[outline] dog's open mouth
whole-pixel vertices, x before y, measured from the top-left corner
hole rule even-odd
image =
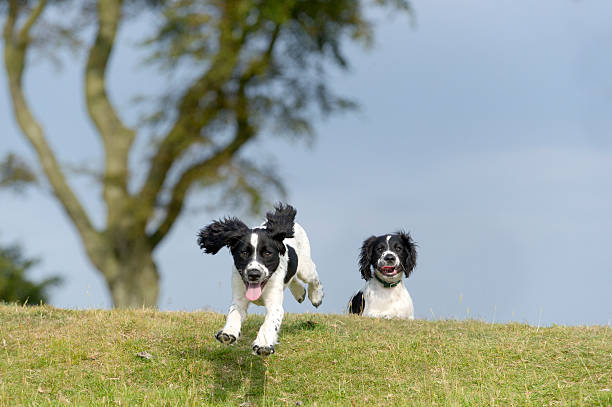
[[[399,269],[398,271],[394,266],[383,266],[385,267],[380,267],[379,269],[382,274],[389,277],[394,276],[399,273]]]
[[[266,281],[258,283],[245,283],[246,285],[246,298],[250,300],[251,301],[255,301],[259,299],[262,293],[263,288],[266,284],[267,280]]]

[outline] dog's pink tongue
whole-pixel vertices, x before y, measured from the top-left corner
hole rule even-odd
[[[251,301],[255,301],[261,296],[262,292],[262,288],[261,284],[253,284],[249,283],[248,286],[246,293],[246,297]]]

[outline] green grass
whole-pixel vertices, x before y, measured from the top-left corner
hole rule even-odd
[[[0,304],[0,406],[31,405],[168,405],[294,406],[298,402],[319,406],[412,405],[485,406],[612,405],[612,330],[608,327],[562,327],[538,328],[522,324],[492,324],[476,321],[390,321],[338,315],[286,314],[276,354],[266,358],[250,355],[251,343],[262,320],[262,316],[249,316],[243,327],[243,335],[236,345],[227,347],[216,342],[212,336],[223,324],[225,316],[207,312],[162,312],[150,310],[110,311],[95,310],[81,311],[60,310],[49,307],[26,307]],[[136,356],[142,350],[154,356],[149,360]]]

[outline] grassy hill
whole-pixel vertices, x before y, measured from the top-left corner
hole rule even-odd
[[[224,315],[205,312],[162,312],[150,310],[112,311],[73,311],[42,307],[0,306],[0,406],[31,405],[176,405],[289,406],[302,405],[388,405],[511,406],[575,405],[612,406],[612,329],[608,327],[565,327],[537,328],[522,324],[491,324],[475,321],[388,321],[336,315],[290,314],[285,317],[276,354],[266,358],[250,355],[250,345],[262,320],[262,316],[250,316],[245,323],[242,337],[235,346],[226,347],[216,342],[212,335],[223,325]],[[140,351],[150,353],[151,359],[136,356]]]

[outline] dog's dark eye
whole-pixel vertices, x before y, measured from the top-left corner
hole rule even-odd
[[[382,247],[378,247],[376,250],[377,253],[382,253],[383,249]]]
[[[396,245],[395,248],[396,252],[398,252],[402,251],[403,247],[399,245]]]
[[[249,254],[250,253],[246,250],[242,250],[241,252],[240,250],[240,255],[244,257],[247,257]]]
[[[268,257],[272,255],[272,252],[267,250],[266,250],[261,254],[265,257]]]

